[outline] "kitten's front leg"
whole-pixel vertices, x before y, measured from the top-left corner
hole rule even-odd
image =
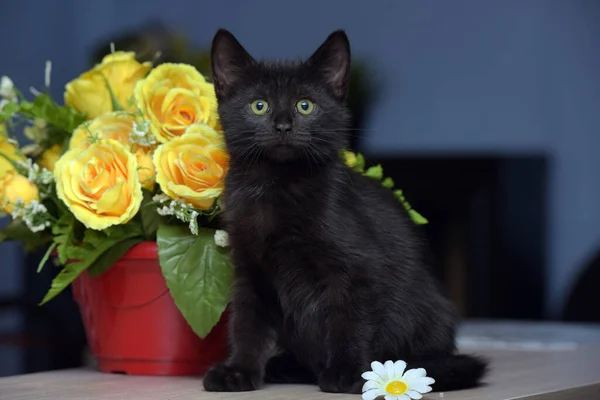
[[[328,358],[325,366],[319,375],[319,386],[322,391],[334,393],[360,393],[364,382],[360,376],[368,365],[370,351],[369,346],[373,332],[371,325],[367,321],[367,315],[362,315],[360,307],[355,307],[349,304],[342,304],[331,307],[327,325],[327,340]]]
[[[265,305],[258,294],[251,278],[243,275],[236,277],[233,293],[234,296],[230,305],[231,314],[230,321],[230,355],[226,362],[212,367],[206,374],[203,380],[203,384],[206,391],[223,392],[235,392],[256,390],[262,382],[266,363],[271,355],[276,339],[275,333]]]

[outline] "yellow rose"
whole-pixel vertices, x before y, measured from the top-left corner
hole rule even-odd
[[[227,153],[219,145],[206,145],[206,138],[199,132],[189,132],[164,144],[160,145],[155,152],[153,159],[157,172],[157,181],[163,192],[172,198],[183,200],[202,210],[210,209],[215,200],[223,191],[225,175],[228,169],[229,159]]]
[[[49,172],[54,170],[54,166],[56,162],[59,158],[61,154],[62,150],[62,146],[57,144],[44,151],[36,163],[42,168],[46,168]]]
[[[133,128],[133,124],[136,120],[134,115],[122,112],[111,112],[102,115],[91,121],[85,122],[74,131],[71,137],[69,148],[73,149],[77,148],[84,149],[90,146],[94,141],[102,139],[113,139],[123,144],[135,155],[139,166],[138,171],[138,177],[143,187],[150,190],[154,187],[156,174],[154,166],[152,162],[152,154],[157,145],[147,146],[143,146],[136,144],[131,144],[130,135]]]
[[[134,115],[123,112],[110,112],[97,117],[91,121],[85,122],[75,129],[71,137],[69,147],[70,149],[79,148],[83,149],[90,146],[95,140],[102,139],[113,139],[123,144],[129,148],[131,143],[129,135],[133,128],[133,124],[136,120]]]
[[[213,85],[205,81],[204,77],[191,65],[166,63],[153,69],[146,78],[142,80],[136,85],[134,95],[138,108],[144,113],[144,119],[150,121],[150,127],[159,142],[165,143],[174,138],[183,135],[188,126],[195,123],[204,123],[214,129],[219,127],[217,108],[217,101]]]
[[[25,158],[16,145],[12,143],[7,135],[0,130],[0,178],[4,177],[8,171],[14,170],[13,166],[9,160],[17,162],[26,162]]]
[[[57,194],[79,221],[83,223],[87,228],[101,230],[113,225],[123,224],[132,219],[139,209],[142,199],[141,185],[137,176],[138,165],[135,157],[124,145],[113,139],[102,139],[84,149],[78,148],[69,149],[56,163],[54,172]]]
[[[9,214],[13,212],[15,203],[20,200],[26,204],[30,204],[34,200],[39,200],[39,192],[36,185],[25,177],[12,170],[6,173],[2,179],[0,179],[0,208]]]
[[[139,148],[135,153],[136,158],[138,163],[138,179],[144,189],[152,190],[155,184],[156,180],[156,170],[152,158],[152,154],[145,151],[143,149]]]
[[[113,110],[112,102],[107,83],[119,104],[126,110],[134,111],[135,107],[129,105],[135,85],[140,79],[144,78],[153,65],[148,62],[141,64],[135,59],[135,52],[115,52],[104,57],[102,62],[66,85],[64,97],[65,103],[71,105],[80,112],[87,112],[88,118],[92,119],[102,114]]]
[[[214,129],[207,125],[202,123],[196,123],[191,125],[186,129],[185,133],[196,133],[203,137],[203,141],[199,138],[201,146],[213,145],[220,146],[224,147],[224,139],[223,134],[218,132]]]

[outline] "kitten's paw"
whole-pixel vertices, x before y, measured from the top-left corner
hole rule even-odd
[[[217,392],[231,392],[252,391],[257,389],[260,384],[260,374],[257,372],[248,371],[237,367],[221,364],[211,368],[205,375],[203,379],[203,384],[206,391]]]
[[[361,393],[362,383],[360,376],[356,371],[346,368],[331,368],[323,371],[319,377],[319,387],[323,392],[336,393],[352,393],[359,394]]]
[[[269,383],[290,383],[315,384],[317,380],[316,375],[299,363],[296,357],[291,354],[285,353],[270,359],[267,363],[265,370],[264,382]]]

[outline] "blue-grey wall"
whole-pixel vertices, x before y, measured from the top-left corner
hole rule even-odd
[[[383,90],[370,121],[367,149],[370,153],[411,152],[434,153],[543,152],[551,156],[549,232],[548,314],[556,315],[579,267],[600,242],[600,181],[595,177],[600,169],[600,89],[600,3],[582,0],[434,1],[361,1],[339,0],[291,2],[276,0],[247,1],[243,0],[219,1],[150,0],[142,1],[108,0],[89,2],[74,0],[46,1],[23,0],[2,3],[0,14],[0,74],[10,75],[20,87],[43,84],[44,61],[53,60],[53,94],[60,98],[64,84],[87,67],[91,44],[121,29],[133,27],[152,18],[157,18],[195,39],[197,44],[208,44],[218,26],[231,29],[253,54],[262,57],[306,56],[335,28],[344,28],[349,32],[355,56],[373,56],[374,79],[383,83]],[[0,282],[7,280],[7,266],[19,269],[20,257],[8,254],[11,245],[1,245]]]

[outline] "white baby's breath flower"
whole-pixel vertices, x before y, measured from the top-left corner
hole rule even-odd
[[[11,215],[13,219],[21,219],[31,231],[35,233],[40,232],[51,226],[52,218],[48,212],[47,208],[43,204],[36,200],[32,200],[29,204],[25,204],[19,197],[14,204],[13,211]]]
[[[133,124],[133,133],[137,136],[142,137],[146,136],[149,130],[149,121],[144,121],[140,123],[138,123],[134,121]]]
[[[157,213],[162,216],[173,216],[181,221],[189,224],[189,228],[192,234],[197,235],[199,234],[198,217],[200,214],[193,206],[181,200],[174,200],[163,194],[158,194],[153,197],[153,201],[158,204]]]
[[[383,363],[375,361],[371,363],[372,370],[362,374],[363,379],[367,380],[362,389],[363,392],[362,396],[363,400],[373,400],[377,398],[385,398],[385,400],[402,400],[421,399],[423,393],[428,393],[433,389],[429,386],[436,382],[434,379],[426,376],[426,370],[422,368],[412,369],[405,372],[406,364],[402,359],[395,362],[389,360]]]
[[[166,195],[161,193],[154,195],[152,199],[154,202],[161,203],[162,203],[167,201],[171,199]]]
[[[189,227],[190,230],[193,235],[198,235],[199,231],[198,222],[197,223],[198,212],[194,210],[191,214],[190,216]]]
[[[49,60],[47,60],[45,66],[45,87],[48,88],[50,87],[51,80],[52,62]]]
[[[228,234],[226,231],[222,230],[216,230],[214,237],[215,242],[217,246],[224,247],[228,247],[229,245],[229,239]]]
[[[155,136],[149,131],[150,121],[144,121],[139,123],[133,122],[132,126],[132,130],[129,134],[130,139],[132,143],[147,147],[155,145],[157,142]]]
[[[13,101],[17,99],[16,91],[15,90],[13,81],[7,76],[2,76],[0,79],[0,97],[2,97],[8,100],[13,100]]]

